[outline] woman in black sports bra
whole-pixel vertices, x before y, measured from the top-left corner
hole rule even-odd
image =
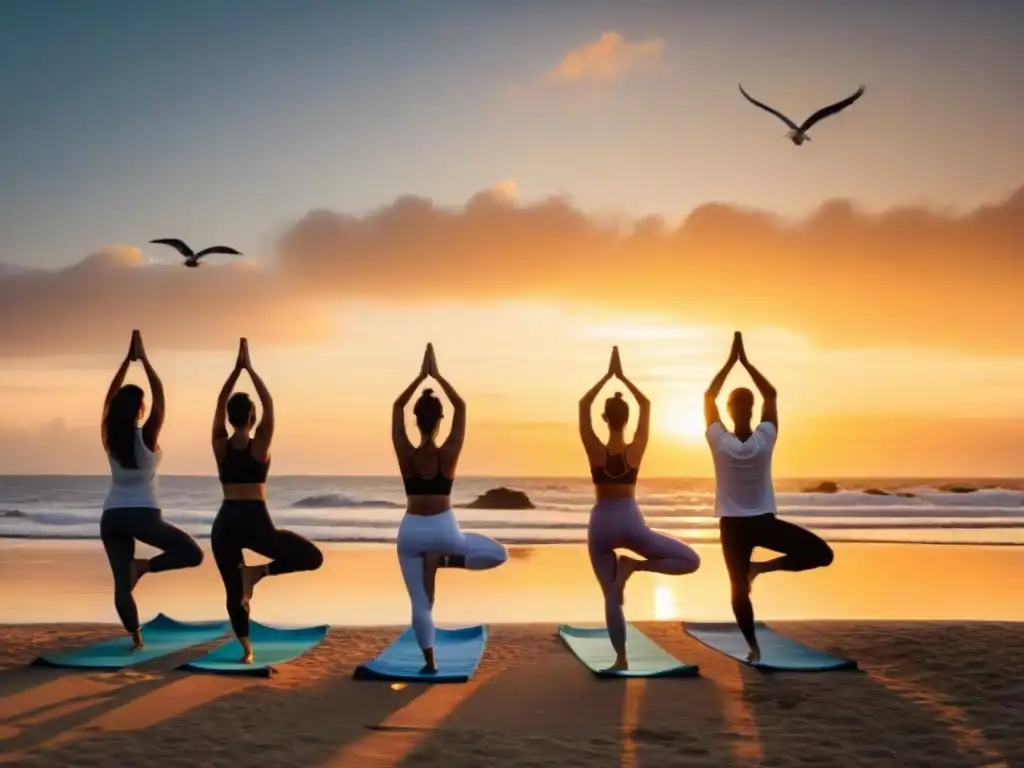
[[[408,501],[406,510],[397,535],[397,548],[400,565],[412,605],[412,627],[424,657],[424,672],[437,672],[434,654],[435,629],[432,617],[435,575],[438,567],[477,570],[494,568],[507,560],[507,551],[497,541],[479,534],[461,532],[453,510],[450,496],[456,467],[465,437],[466,411],[465,403],[451,385],[439,374],[432,346],[428,344],[419,375],[394,402],[392,417],[392,438]],[[415,391],[428,376],[436,380],[455,408],[450,435],[440,447],[435,443],[443,413],[442,403],[429,388],[424,391],[413,409],[419,431],[418,445],[413,445],[406,431],[404,410]]]
[[[645,571],[676,575],[692,573],[700,567],[700,557],[692,548],[675,538],[648,528],[635,499],[635,488],[640,464],[647,446],[650,420],[650,402],[623,373],[618,348],[614,346],[607,373],[584,395],[579,404],[579,431],[588,459],[597,499],[591,513],[588,528],[588,547],[592,565],[604,595],[606,620],[610,640],[616,652],[616,661],[610,669],[617,671],[628,669],[626,650],[626,624],[622,607],[626,582],[634,572]],[[609,428],[609,438],[606,445],[598,438],[592,426],[591,413],[593,403],[601,389],[613,377],[618,378],[638,401],[640,412],[637,427],[630,444],[625,441],[624,430],[629,418],[629,406],[618,392],[606,401],[603,417]],[[637,559],[615,553],[620,549],[631,550],[644,559]]]
[[[212,550],[225,587],[228,614],[234,631],[243,648],[242,663],[251,663],[254,657],[249,637],[249,604],[255,586],[263,577],[318,569],[323,563],[322,553],[313,543],[290,531],[275,529],[266,504],[265,486],[270,464],[270,449],[274,428],[274,406],[269,390],[251,366],[247,340],[242,338],[235,367],[219,393],[212,431],[213,449],[224,494],[224,500],[214,521],[211,533]],[[255,405],[246,393],[231,394],[242,371],[248,372],[261,403],[263,416],[257,427]],[[264,565],[245,565],[242,549],[249,549],[272,560]],[[225,426],[225,417],[234,430],[230,437]]]

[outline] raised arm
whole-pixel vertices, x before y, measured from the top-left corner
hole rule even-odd
[[[429,344],[424,356],[419,374],[399,396],[395,401],[392,408],[392,436],[393,446],[400,460],[414,449],[414,447],[408,437],[405,424],[405,409],[415,392],[427,377],[429,369],[429,358],[431,350]]]
[[[165,409],[166,405],[164,389],[162,382],[150,361],[143,345],[141,334],[136,336],[135,355],[136,359],[140,360],[146,373],[151,392],[151,405],[149,415],[143,427],[142,433],[144,442],[149,450],[157,451],[159,437],[165,418]]]
[[[738,360],[742,344],[741,333],[736,331],[729,357],[722,369],[716,374],[705,393],[704,400],[705,420],[708,427],[717,422],[721,421],[720,415],[716,401],[730,372]]]
[[[650,400],[641,392],[637,386],[626,377],[623,370],[617,347],[614,347],[611,368],[612,372],[626,387],[638,403],[639,413],[637,426],[630,444],[630,458],[634,466],[639,465],[646,449],[649,437],[650,415]]]
[[[105,450],[107,450],[106,435],[105,427],[108,413],[112,401],[115,395],[123,385],[129,368],[131,363],[134,359],[135,349],[135,340],[137,332],[133,331],[132,337],[127,355],[117,370],[112,380],[105,396],[100,423],[101,437],[101,442]]]
[[[246,347],[246,369],[252,381],[253,385],[261,404],[262,416],[254,434],[254,439],[256,443],[256,454],[261,454],[264,461],[269,454],[275,427],[275,416],[273,399],[264,381],[255,371],[248,359],[248,351]]]
[[[219,455],[228,436],[226,425],[226,414],[227,404],[243,369],[244,361],[240,344],[239,354],[234,367],[231,373],[226,380],[218,396],[212,429],[212,441],[215,454]]]
[[[593,428],[592,419],[592,408],[594,401],[601,390],[614,375],[610,364],[608,370],[594,386],[583,395],[579,402],[578,420],[579,424],[579,434],[584,447],[590,455],[601,450],[601,443]],[[616,354],[613,349],[613,361]]]
[[[428,344],[429,366],[429,373],[437,382],[446,396],[452,404],[454,410],[450,432],[442,447],[446,452],[457,458],[463,448],[466,430],[466,405],[464,401],[454,388],[439,372],[436,359],[432,345]]]
[[[751,377],[763,400],[761,421],[771,423],[778,429],[777,394],[777,390],[748,360],[745,352],[741,345],[739,360]]]

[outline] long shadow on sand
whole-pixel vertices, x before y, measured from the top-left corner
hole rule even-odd
[[[600,680],[578,662],[558,638],[555,624],[528,628],[491,625],[489,645],[477,674],[468,684],[446,692],[439,686],[423,697],[425,706],[394,714],[355,745],[336,755],[332,766],[392,765],[519,765],[538,760],[538,756],[557,756],[558,765],[598,767],[620,765],[621,723],[627,687],[622,681]],[[379,762],[364,762],[375,755]]]
[[[884,625],[872,624],[870,629],[861,631],[852,623],[820,623],[813,626],[776,624],[791,636],[839,655],[857,659],[863,672],[840,672],[813,674],[789,673],[764,674],[737,664],[741,700],[755,726],[761,748],[761,764],[775,766],[827,764],[925,766],[931,768],[1001,764],[998,752],[982,750],[954,730],[933,710],[901,692],[898,686],[884,683],[886,677],[898,682],[906,672],[880,663],[875,649],[886,642]],[[904,670],[911,669],[918,657],[903,654]]]
[[[89,703],[71,713],[51,713],[44,730],[22,731],[0,744],[4,751],[0,761],[29,761],[34,765],[109,764],[114,756],[125,765],[251,765],[270,766],[327,765],[345,745],[363,738],[368,730],[427,690],[427,686],[408,686],[396,690],[386,684],[361,683],[350,679],[355,665],[383,649],[389,638],[378,631],[333,630],[327,641],[292,664],[283,665],[279,674],[270,680],[189,674],[172,670],[178,659],[167,659],[150,679],[124,683],[97,703]],[[46,670],[65,677],[57,682],[67,690],[67,673]]]
[[[1024,766],[1024,743],[1019,736],[1024,730],[1020,649],[1021,623],[997,623],[893,622],[876,630],[871,640],[856,638],[855,642],[870,643],[870,654],[873,664],[869,672],[873,681],[928,714],[949,734],[959,753],[969,757],[973,764]]]

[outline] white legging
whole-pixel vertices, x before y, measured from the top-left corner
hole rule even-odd
[[[485,570],[499,566],[507,560],[507,551],[503,545],[491,538],[475,533],[462,533],[452,509],[442,513],[428,516],[406,514],[401,521],[397,536],[397,548],[400,567],[412,604],[412,627],[421,650],[434,648],[435,630],[430,602],[425,586],[423,554],[464,556],[466,570]]]

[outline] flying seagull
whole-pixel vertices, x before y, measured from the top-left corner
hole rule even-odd
[[[154,244],[162,244],[170,246],[176,249],[185,259],[185,267],[199,267],[199,259],[206,255],[213,254],[222,254],[243,255],[231,247],[220,245],[207,248],[195,254],[190,247],[180,239],[171,238],[150,240]]]
[[[792,129],[786,136],[794,145],[799,146],[805,141],[810,141],[807,131],[819,121],[841,111],[855,102],[864,94],[865,87],[861,86],[854,94],[840,101],[818,110],[805,120],[802,125],[797,125],[790,119],[780,112],[754,99],[743,88],[739,83],[739,90],[746,99],[756,106],[776,116],[788,125]]]

